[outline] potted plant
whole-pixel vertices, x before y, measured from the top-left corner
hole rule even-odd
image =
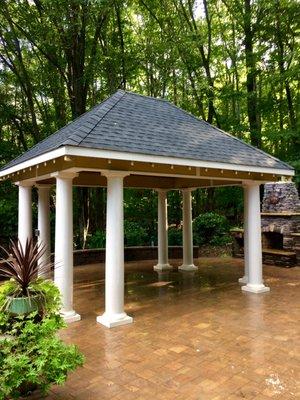
[[[12,242],[10,252],[6,252],[7,259],[1,261],[0,274],[5,277],[10,279],[0,285],[0,400],[6,400],[30,394],[34,390],[40,390],[42,394],[46,393],[51,384],[63,384],[67,378],[67,374],[83,364],[83,356],[75,345],[66,345],[57,334],[60,329],[66,326],[60,314],[61,300],[59,290],[51,280],[38,277],[37,273],[39,267],[44,272],[50,269],[50,264],[42,266],[39,260],[44,250],[39,248],[31,239],[23,249],[19,242]]]
[[[40,289],[38,275],[44,275],[50,271],[51,267],[51,262],[42,264],[39,262],[46,251],[45,247],[39,245],[32,239],[26,241],[24,248],[19,241],[11,241],[10,251],[6,251],[3,247],[2,249],[7,258],[0,260],[0,276],[10,279],[10,283],[5,286],[6,300],[3,306],[9,312],[16,315],[27,314],[34,311],[38,311],[42,309],[45,301],[44,293]]]

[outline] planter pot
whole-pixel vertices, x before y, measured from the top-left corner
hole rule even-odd
[[[7,311],[12,314],[15,315],[21,315],[28,314],[35,311],[39,311],[41,309],[42,305],[42,301],[40,295],[33,295],[35,296],[25,297],[9,297],[8,300],[8,304]]]

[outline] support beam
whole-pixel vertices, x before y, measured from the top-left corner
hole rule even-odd
[[[66,322],[74,322],[79,320],[82,318],[73,310],[73,212],[72,189],[72,184],[73,178],[78,174],[63,171],[53,174],[56,178],[56,208],[55,231],[55,261],[54,280],[60,291],[62,296],[62,306],[61,313]]]
[[[43,271],[43,267],[49,263],[50,263],[51,250],[50,235],[50,195],[51,185],[46,185],[38,184],[36,186],[38,190],[38,228],[39,234],[38,239],[38,243],[40,247],[45,249],[43,255],[39,261],[39,266],[42,268],[39,272],[39,276],[48,271]]]
[[[247,184],[247,188],[245,192],[247,199],[247,205],[246,226],[247,232],[246,234],[248,246],[248,263],[249,273],[248,282],[244,287],[243,285],[241,290],[256,293],[268,292],[270,289],[263,284],[262,269],[262,254],[261,231],[260,201],[259,183],[255,182],[251,182]]]
[[[182,189],[183,197],[183,264],[179,268],[179,270],[184,271],[194,271],[198,269],[198,267],[194,265],[193,260],[193,243],[192,220],[192,204],[191,189]]]
[[[121,325],[132,323],[133,319],[124,312],[124,232],[123,209],[123,180],[127,173],[120,171],[105,171],[101,173],[107,177],[107,205],[106,228],[106,248],[105,271],[105,311],[102,316],[97,317],[97,322],[109,328]]]
[[[22,182],[17,182],[19,189],[18,212],[18,237],[22,247],[24,248],[26,244],[27,240],[32,239],[32,188],[33,182],[28,183]]]
[[[249,265],[248,244],[248,226],[247,228],[248,220],[247,216],[248,214],[248,185],[244,184],[246,185],[243,185],[244,197],[244,276],[240,278],[239,278],[238,282],[241,284],[246,284],[248,283],[249,271]]]
[[[167,190],[158,189],[158,248],[158,264],[154,266],[154,270],[158,271],[162,271],[171,270],[172,268],[168,261],[168,228],[167,205]]]

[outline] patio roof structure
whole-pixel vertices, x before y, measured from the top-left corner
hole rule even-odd
[[[73,310],[73,233],[72,186],[107,187],[106,258],[105,313],[97,319],[100,324],[111,327],[132,322],[132,318],[124,312],[124,251],[123,228],[123,188],[152,188],[158,191],[158,262],[154,269],[166,270],[171,268],[168,261],[167,218],[167,190],[181,190],[183,194],[183,262],[180,268],[185,273],[197,269],[193,262],[193,253],[191,193],[193,189],[220,186],[243,186],[245,198],[245,273],[241,280],[243,290],[258,293],[270,290],[263,284],[261,246],[259,185],[263,183],[293,176],[295,171],[288,165],[192,115],[164,100],[119,90],[114,95],[36,145],[0,170],[0,180],[11,179],[19,188],[19,239],[23,245],[32,235],[32,210],[31,193],[33,185],[38,188],[38,221],[39,241],[50,248],[49,196],[52,186],[56,185],[55,254],[55,281],[60,289],[63,300],[62,312],[68,322],[79,320],[80,316]]]

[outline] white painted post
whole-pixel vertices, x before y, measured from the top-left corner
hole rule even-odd
[[[82,318],[73,310],[73,212],[72,189],[72,179],[78,175],[71,172],[62,171],[51,175],[56,177],[56,208],[55,231],[55,261],[54,280],[60,291],[62,296],[62,305],[61,314],[66,322],[74,322],[79,320]]]
[[[107,177],[107,205],[106,228],[106,246],[105,269],[105,311],[102,315],[97,317],[97,322],[109,328],[121,325],[132,323],[133,319],[124,312],[124,232],[123,209],[123,180],[127,173],[120,171],[106,171],[101,173]]]
[[[179,268],[179,270],[186,271],[194,271],[198,269],[198,267],[194,265],[193,260],[193,243],[192,220],[192,198],[191,193],[192,189],[182,189],[183,197],[183,264]]]
[[[249,274],[248,283],[242,287],[242,290],[255,293],[260,293],[269,291],[271,289],[263,284],[262,269],[262,254],[261,231],[260,199],[259,186],[258,182],[250,182],[246,191],[248,211],[246,217],[247,238],[248,246],[248,258]]]
[[[242,284],[247,284],[248,282],[249,270],[249,266],[248,245],[248,226],[247,228],[248,220],[247,216],[248,212],[248,186],[246,183],[244,186],[243,184],[244,196],[244,276],[240,278],[239,278],[238,282]]]
[[[51,251],[50,234],[50,193],[51,185],[45,185],[39,184],[35,186],[37,186],[38,192],[38,228],[39,234],[38,239],[38,243],[41,249],[43,247],[45,250],[42,256],[39,261],[39,264],[42,268],[50,262]],[[42,276],[46,271],[41,270],[38,274]]]
[[[172,268],[168,261],[168,228],[167,205],[167,190],[157,189],[158,195],[158,263],[154,266],[154,270],[161,271],[171,270]]]
[[[18,237],[20,241],[23,250],[27,241],[32,238],[32,187],[33,183],[17,182],[19,188],[18,217]]]

